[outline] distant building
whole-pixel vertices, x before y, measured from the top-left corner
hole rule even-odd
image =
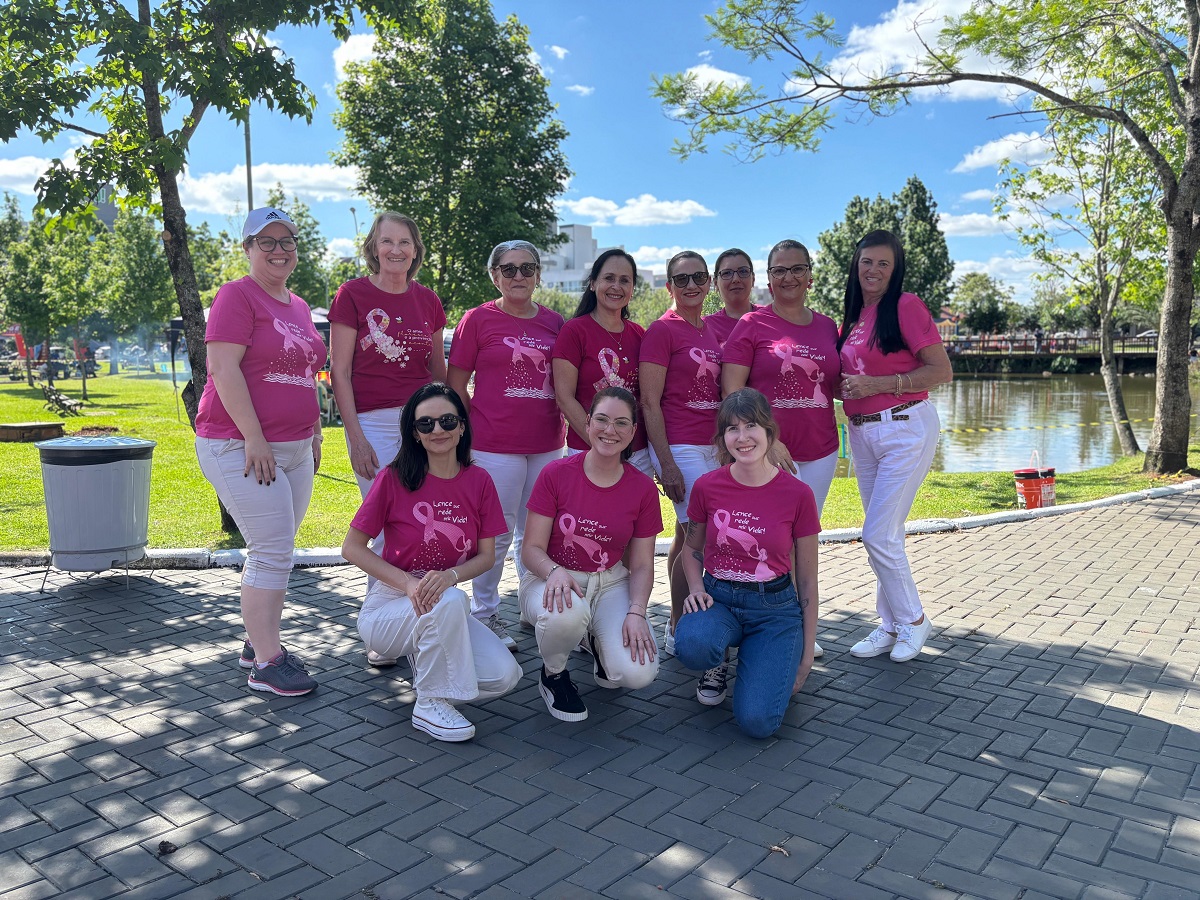
[[[116,191],[112,185],[106,185],[99,190],[95,196],[93,201],[96,207],[96,216],[109,230],[113,230],[118,211],[115,201]]]
[[[541,282],[543,286],[570,294],[582,294],[591,266],[599,255],[612,247],[600,248],[592,235],[592,226],[573,224],[560,225],[558,233],[568,239],[553,250],[539,249],[542,267]],[[661,286],[660,282],[665,284],[665,276],[655,276],[649,269],[639,268],[637,276],[653,286]],[[624,249],[623,245],[616,245],[620,249]]]

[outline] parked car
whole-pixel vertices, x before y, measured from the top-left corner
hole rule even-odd
[[[1158,338],[1158,332],[1154,329],[1150,330],[1144,331],[1136,335],[1137,338]]]

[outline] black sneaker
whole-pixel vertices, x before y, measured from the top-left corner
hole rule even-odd
[[[617,689],[619,685],[607,679],[607,675],[597,651],[594,636],[589,633],[586,638],[587,644],[587,652],[590,653],[593,659],[593,667],[594,681],[598,687],[609,689]]]
[[[255,666],[256,658],[252,646],[249,640],[245,640],[243,646],[239,660],[239,666],[244,669],[251,669]],[[286,651],[286,648],[281,644],[281,650]]]
[[[539,689],[551,715],[563,721],[581,721],[587,718],[587,709],[574,686],[567,669],[553,676],[547,675],[544,665],[541,670]]]
[[[273,661],[262,668],[254,666],[250,669],[247,682],[249,687],[254,690],[269,692],[282,696],[298,696],[306,694],[315,689],[317,685],[316,681],[310,677],[302,663],[291,652],[284,651],[277,662]]]

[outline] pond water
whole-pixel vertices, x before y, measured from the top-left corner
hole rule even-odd
[[[1120,458],[1120,447],[1113,426],[1101,375],[1057,375],[1049,377],[957,376],[953,383],[929,392],[941,419],[943,432],[933,464],[934,470],[954,472],[1009,470],[1029,465],[1032,452],[1037,450],[1043,465],[1052,466],[1061,474],[1104,466]],[[1134,419],[1134,430],[1144,451],[1152,426],[1155,378],[1142,376],[1123,376],[1122,385],[1129,418]],[[1192,412],[1200,411],[1200,390],[1192,386]],[[1200,419],[1192,418],[1193,441],[1200,436]],[[972,433],[965,430],[981,428],[1005,430]],[[840,463],[838,475],[846,475],[846,463]]]

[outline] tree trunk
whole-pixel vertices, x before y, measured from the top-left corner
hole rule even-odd
[[[1100,325],[1101,372],[1116,432],[1120,443],[1122,456],[1131,456],[1137,454],[1140,448],[1128,416],[1123,396],[1123,392],[1114,354],[1112,330],[1112,318],[1107,309],[1107,304],[1101,304]]]
[[[89,400],[87,388],[87,374],[88,363],[85,352],[83,360],[80,361],[81,385],[81,398],[85,403]]]
[[[1193,301],[1193,279],[1197,242],[1192,210],[1177,198],[1167,213],[1167,278],[1160,320],[1156,372],[1155,418],[1143,469],[1145,473],[1162,474],[1182,471],[1188,467],[1187,455],[1191,420],[1187,366],[1191,332],[1190,318]]]

